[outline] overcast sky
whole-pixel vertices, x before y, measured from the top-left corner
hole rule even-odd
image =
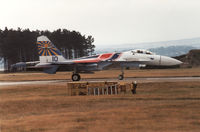
[[[95,38],[95,45],[116,44],[148,42],[182,39],[187,38],[200,37],[200,0],[0,0],[0,28],[4,30],[5,26],[16,29],[17,27],[26,28],[33,30],[37,29],[42,30],[48,30],[52,31],[59,28],[63,28],[80,31],[82,34],[91,35]]]

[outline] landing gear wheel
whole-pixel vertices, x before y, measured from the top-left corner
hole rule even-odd
[[[124,76],[123,75],[119,75],[118,78],[119,80],[123,80],[124,78]]]
[[[72,76],[72,80],[75,81],[79,81],[81,78],[79,74],[73,74]]]

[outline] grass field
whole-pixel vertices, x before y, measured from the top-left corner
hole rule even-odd
[[[160,69],[136,70],[125,70],[125,77],[164,77],[175,76],[179,77],[188,76],[200,76],[200,68],[184,68],[186,69],[180,68],[182,69]],[[56,80],[71,79],[71,72],[59,72],[56,74],[51,75],[43,73],[32,73],[28,72],[30,73],[14,73],[0,74],[0,81],[21,81],[40,80]],[[120,73],[120,70],[105,70],[103,71],[99,71],[94,73],[96,74],[81,74],[81,77],[84,78],[117,78]]]
[[[108,132],[106,131],[121,132],[127,131],[142,132],[199,132],[200,128],[200,82],[156,82],[152,83],[144,83],[138,84],[137,94],[133,96],[130,92],[126,94],[103,96],[75,96],[71,97],[66,95],[67,90],[66,83],[53,84],[33,85],[9,86],[4,86],[4,88],[0,89],[0,132],[59,132],[75,132],[79,131],[82,132],[86,131],[93,132]],[[145,71],[138,71],[142,73]]]

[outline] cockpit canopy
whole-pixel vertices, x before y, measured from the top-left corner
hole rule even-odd
[[[150,55],[154,55],[156,54],[152,52],[144,49],[138,49],[130,51],[133,53],[144,54]]]

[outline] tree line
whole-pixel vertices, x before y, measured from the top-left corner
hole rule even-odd
[[[70,31],[66,29],[58,29],[52,32],[47,30],[43,31],[38,30],[32,31],[28,29],[24,29],[18,28],[17,30],[5,28],[4,30],[0,30],[0,58],[4,58],[4,64],[10,65],[19,62],[35,61],[39,60],[38,51],[37,44],[36,46],[37,37],[41,35],[44,35],[48,37],[52,42],[62,53],[66,59],[68,59],[80,57],[88,55],[93,53],[94,51],[95,45],[93,45],[94,39],[91,35],[87,36],[83,35],[79,32],[75,31]]]

